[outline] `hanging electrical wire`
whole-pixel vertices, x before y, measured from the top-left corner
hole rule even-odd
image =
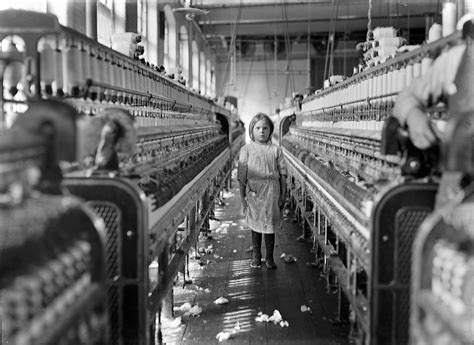
[[[246,80],[244,89],[244,93],[242,97],[242,103],[241,108],[243,109],[245,108],[245,104],[247,97],[247,93],[249,89],[249,86],[250,78],[252,74],[253,66],[255,59],[255,55],[254,53],[251,57],[251,60]]]
[[[269,103],[269,109],[272,111],[274,109],[272,104],[272,100],[270,86],[269,78],[268,73],[268,69],[267,60],[264,56],[263,62],[264,60],[265,75],[267,92],[267,96]]]
[[[331,15],[328,34],[328,41],[327,45],[325,62],[324,73],[324,81],[333,74],[333,65],[334,45],[336,29],[338,12],[339,5],[339,1],[337,0],[336,1],[332,0],[331,7]]]
[[[287,78],[285,90],[285,97],[288,91],[287,89],[288,83],[291,79],[291,83],[290,85],[292,94],[296,89],[293,71],[292,65],[291,52],[291,44],[289,36],[289,29],[288,20],[287,5],[286,0],[282,0],[282,14],[286,25],[286,29],[284,34],[287,62],[286,72],[288,73]]]
[[[308,90],[311,86],[311,58],[310,53],[311,49],[310,32],[310,26],[311,6],[311,2],[308,2],[307,9],[307,60],[307,69],[308,67],[307,73],[308,71],[307,78],[307,84]]]
[[[368,13],[367,33],[366,40],[367,44],[370,40],[372,35],[372,30],[371,26],[372,22],[372,0],[369,0]]]
[[[219,90],[219,92],[223,93],[224,89],[224,85],[226,81],[227,77],[227,75],[232,54],[235,54],[235,44],[237,33],[237,27],[239,22],[240,22],[242,10],[243,8],[243,0],[240,0],[238,11],[236,18],[234,22],[231,39],[231,43],[230,44],[225,67]]]

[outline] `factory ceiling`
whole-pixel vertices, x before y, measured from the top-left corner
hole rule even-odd
[[[209,42],[212,48],[218,55],[225,54],[234,34],[236,45],[246,42],[271,41],[271,42],[285,40],[306,42],[309,38],[313,44],[323,43],[331,31],[336,38],[355,42],[365,40],[370,15],[370,25],[372,29],[378,26],[393,26],[399,29],[400,33],[414,43],[421,43],[424,39],[426,25],[439,20],[442,4],[440,0],[335,0],[331,1],[315,0],[284,0],[280,1],[262,0],[194,0],[190,2],[181,2],[180,6],[190,6],[208,11],[208,14],[196,15],[194,19]]]

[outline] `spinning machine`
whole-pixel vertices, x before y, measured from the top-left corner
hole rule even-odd
[[[438,307],[435,297],[426,291],[431,288],[439,292],[440,283],[435,283],[435,277],[449,261],[433,258],[433,255],[455,255],[464,261],[463,274],[467,274],[472,256],[472,240],[463,239],[470,249],[462,249],[455,239],[444,242],[442,234],[438,230],[439,243],[418,243],[412,255],[413,243],[420,225],[433,210],[439,171],[439,148],[422,151],[416,149],[391,114],[396,95],[415,78],[426,72],[428,67],[441,51],[464,40],[471,44],[471,38],[457,32],[449,36],[367,68],[338,83],[333,83],[302,100],[295,100],[276,117],[280,130],[276,135],[287,161],[289,174],[288,186],[303,229],[302,237],[313,238],[317,261],[324,269],[328,287],[339,292],[339,318],[351,321],[353,335],[359,344],[408,344],[410,337],[410,313],[415,312],[412,328],[430,320],[426,313],[431,312]],[[446,123],[449,110],[442,104],[427,110],[433,122],[442,125]],[[465,339],[473,314],[463,324],[453,325],[459,333],[447,339]],[[456,297],[464,294],[467,276],[462,275]],[[411,305],[410,292],[412,282],[418,291]],[[417,281],[413,283],[412,264],[417,264],[415,275]],[[433,285],[429,282],[423,277],[433,274]],[[437,308],[437,316],[450,323]],[[440,252],[435,249],[445,245],[449,248]],[[442,284],[449,284],[443,274]],[[447,327],[443,332],[450,333]]]
[[[73,265],[76,259],[85,261],[80,266],[82,270],[95,270],[81,283],[97,288],[89,299],[81,297],[87,308],[82,313],[85,324],[79,323],[79,338],[87,329],[90,335],[105,334],[109,340],[98,339],[99,344],[148,344],[160,341],[160,317],[164,300],[172,297],[172,283],[186,263],[189,250],[195,245],[201,229],[206,229],[214,203],[222,189],[229,185],[233,161],[244,141],[244,130],[236,112],[191,90],[146,61],[130,58],[58,23],[56,16],[25,11],[8,10],[0,12],[0,34],[3,45],[0,61],[2,81],[1,122],[6,138],[16,138],[13,142],[2,140],[2,169],[9,178],[2,181],[6,196],[18,182],[18,178],[28,171],[30,161],[58,162],[40,174],[63,182],[44,187],[45,192],[67,194],[91,220],[89,224],[80,223],[77,215],[68,216],[66,204],[63,216],[57,209],[50,217],[60,218],[59,224],[35,220],[36,215],[46,207],[52,208],[54,203],[42,205],[41,201],[19,203],[23,222],[46,223],[44,235],[49,228],[64,232],[56,235],[54,230],[45,245],[49,251]],[[59,147],[37,146],[14,131],[17,124],[40,113],[63,115],[63,107],[79,114],[71,125],[78,134],[58,143]],[[28,228],[23,229],[18,218],[20,210],[2,209],[2,217],[15,213],[14,221],[19,222],[14,251],[2,241],[2,270],[9,274],[11,264],[22,268],[14,271],[27,286],[39,295],[43,285],[30,283],[28,258],[14,262],[14,254],[29,258],[20,245],[31,236]],[[18,340],[18,334],[34,339],[39,330],[26,324],[27,315],[15,316],[3,336],[12,343],[24,344]],[[40,344],[55,344],[57,339],[67,339],[74,326],[71,322],[58,330],[55,337],[47,338]],[[2,316],[11,315],[16,300],[12,293],[12,302],[2,299]],[[54,153],[53,149],[73,149],[68,163]],[[94,311],[101,306],[100,323],[89,321],[86,310]],[[80,274],[58,269],[57,274],[72,274],[57,280],[68,282]],[[84,235],[96,223],[102,226],[100,236]],[[62,310],[62,317],[73,319],[78,311],[73,308]],[[2,224],[2,238],[11,233],[7,224]],[[32,135],[45,130],[43,126],[37,126]],[[75,256],[69,257],[61,252],[72,250]],[[22,163],[17,151],[29,159]],[[48,307],[51,299],[43,299],[44,308]],[[100,245],[101,251],[90,250]]]

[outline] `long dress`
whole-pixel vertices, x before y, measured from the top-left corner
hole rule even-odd
[[[251,230],[261,233],[268,234],[274,233],[281,226],[281,211],[278,204],[280,193],[280,175],[287,175],[286,167],[283,155],[279,147],[273,144],[269,143],[264,144],[253,141],[241,148],[239,156],[238,179],[246,185],[246,199],[248,206],[245,213],[247,224]]]

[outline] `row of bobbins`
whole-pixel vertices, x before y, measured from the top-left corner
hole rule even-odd
[[[116,102],[135,105],[142,105],[149,104],[149,94],[175,100],[179,103],[189,104],[189,92],[159,73],[144,65],[139,61],[133,61],[108,48],[87,42],[79,38],[50,35],[42,38],[38,41],[40,90],[35,90],[35,85],[32,79],[35,67],[25,63],[25,57],[33,54],[25,51],[25,43],[20,36],[9,36],[2,41],[2,56],[15,58],[5,66],[3,78],[4,100],[23,100],[19,93],[30,94],[40,93],[44,97],[52,96],[85,97],[96,100],[114,103]],[[87,89],[87,80],[92,80],[92,85]]]
[[[371,103],[394,101],[396,94],[412,83],[412,80],[426,73],[433,60],[431,56],[425,55],[411,61],[401,64],[389,66],[383,70],[377,71],[361,78],[355,78],[352,82],[336,88],[319,96],[309,102],[303,103],[302,110],[327,109],[341,105],[345,108],[363,105],[367,105],[367,100],[373,99]]]

